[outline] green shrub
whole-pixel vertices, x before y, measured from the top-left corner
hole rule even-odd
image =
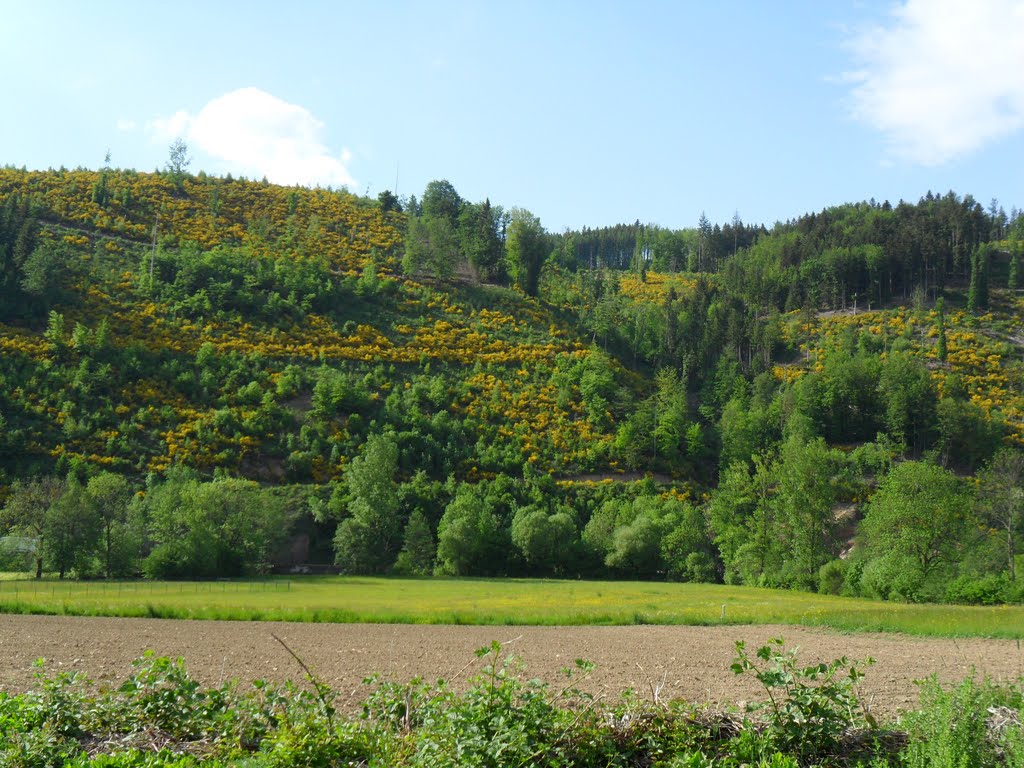
[[[988,681],[978,682],[969,678],[956,687],[946,690],[933,677],[922,682],[921,710],[908,716],[905,722],[910,738],[904,757],[906,768],[985,768],[999,765],[1024,766],[1024,740],[1021,728],[1022,694],[1018,687],[999,687]],[[996,722],[996,715],[1002,715],[1001,722]]]
[[[837,559],[824,564],[819,570],[818,577],[818,591],[823,594],[839,595],[843,592],[847,568],[846,561]]]
[[[945,596],[946,602],[974,605],[993,605],[1005,603],[1010,600],[1011,585],[1004,575],[991,574],[980,577],[961,576],[951,581],[947,586]]]
[[[736,643],[737,656],[731,668],[735,674],[750,673],[760,682],[768,696],[768,703],[759,707],[768,717],[768,733],[777,748],[805,760],[839,753],[843,745],[843,738],[849,729],[866,725],[875,726],[874,719],[863,709],[858,696],[858,684],[863,675],[860,664],[873,664],[870,658],[863,662],[851,662],[845,656],[831,662],[803,667],[798,666],[796,651],[785,649],[782,638],[776,638],[758,649],[752,658],[741,640]]]

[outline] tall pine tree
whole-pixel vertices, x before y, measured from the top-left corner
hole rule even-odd
[[[988,288],[989,272],[989,254],[992,247],[986,243],[977,248],[972,259],[971,279],[969,288],[967,310],[971,312],[987,307],[989,303],[989,292]]]

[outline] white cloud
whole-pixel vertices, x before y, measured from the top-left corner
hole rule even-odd
[[[845,75],[848,82],[856,83],[852,91],[854,116],[886,134],[896,159],[933,166],[967,154],[992,141],[1008,136],[1024,127],[1024,7],[1023,0],[908,0],[894,9],[888,24],[872,27],[851,40],[851,48],[860,60],[860,69]]]
[[[121,118],[117,120],[116,126],[118,131],[125,132],[129,132],[134,131],[137,126],[134,120],[126,118]]]
[[[193,119],[185,110],[180,110],[168,118],[157,118],[149,123],[149,127],[157,140],[162,141],[169,141],[187,136]]]
[[[272,182],[282,184],[354,186],[355,182],[347,169],[351,154],[346,150],[336,157],[329,152],[322,139],[324,124],[303,107],[289,103],[259,89],[250,87],[233,91],[211,100],[194,116],[181,110],[170,117],[150,122],[151,133],[158,142],[183,137],[190,145],[217,160],[227,172],[257,177],[265,176]]]

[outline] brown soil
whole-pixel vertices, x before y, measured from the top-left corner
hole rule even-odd
[[[914,681],[936,673],[943,682],[959,681],[974,671],[1000,681],[1015,680],[1024,672],[1024,655],[1016,641],[971,639],[925,639],[883,634],[840,634],[823,630],[783,626],[685,627],[642,626],[616,627],[499,627],[313,624],[24,616],[0,615],[0,689],[19,692],[34,687],[33,660],[44,657],[49,671],[81,671],[99,684],[116,685],[130,672],[130,662],[149,648],[159,655],[184,658],[192,675],[212,686],[228,679],[302,680],[303,671],[272,635],[280,637],[322,680],[340,692],[341,705],[353,709],[369,691],[362,679],[374,673],[401,683],[419,675],[431,681],[441,677],[459,686],[483,667],[473,651],[496,640],[524,661],[526,677],[537,677],[557,685],[565,678],[558,671],[582,657],[598,666],[585,687],[612,702],[629,687],[649,701],[656,689],[661,700],[678,697],[694,702],[730,705],[761,698],[756,683],[729,672],[736,640],[745,640],[750,651],[773,636],[784,636],[788,646],[800,646],[800,659],[808,663],[846,656],[852,659],[876,658],[861,687],[864,699],[876,713],[889,715],[916,706],[918,697]]]

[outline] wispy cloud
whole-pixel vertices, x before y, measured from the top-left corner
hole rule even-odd
[[[887,22],[859,33],[849,43],[859,62],[858,70],[844,74],[847,81],[853,83],[853,115],[887,135],[894,159],[925,165],[938,165],[966,154],[1024,128],[1024,4],[1024,0],[908,0],[895,8]]]
[[[218,161],[226,171],[259,177],[265,176],[272,182],[283,184],[354,186],[355,182],[346,167],[351,158],[347,149],[335,157],[323,143],[324,124],[305,108],[282,100],[259,89],[250,87],[233,91],[211,100],[195,116],[182,109],[171,116],[151,121],[149,127],[152,135],[160,142],[183,137],[190,145]]]

